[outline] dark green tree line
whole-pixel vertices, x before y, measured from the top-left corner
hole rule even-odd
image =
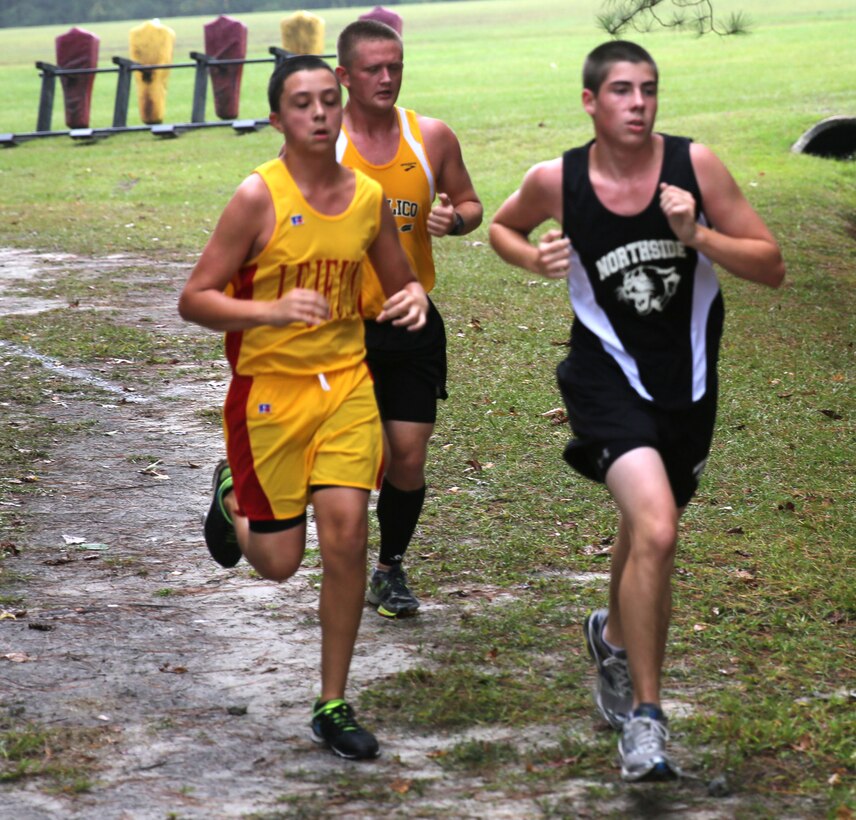
[[[204,15],[235,14],[248,12],[278,10],[284,11],[365,5],[365,0],[4,0],[0,7],[0,27],[10,27],[67,24],[71,25],[114,20],[130,20]],[[398,5],[398,0],[387,0],[383,5]]]
[[[336,7],[367,6],[366,0],[4,0],[0,10],[0,28],[26,26],[68,24],[72,25],[115,20],[128,20],[242,13],[260,11],[287,11]],[[700,33],[736,34],[746,32],[750,22],[743,12],[734,12],[725,20],[715,18],[712,0],[603,0],[597,20],[600,27],[616,38],[628,30],[645,31],[658,27],[690,28]],[[401,0],[385,0],[382,5],[397,6]],[[410,0],[417,2],[429,2],[433,0]]]

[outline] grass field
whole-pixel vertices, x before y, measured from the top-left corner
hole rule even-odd
[[[776,4],[716,2],[717,10],[746,9],[756,24],[750,36],[719,38],[659,31],[632,37],[651,50],[661,67],[660,129],[691,136],[716,150],[779,239],[789,268],[785,288],[771,292],[722,276],[728,314],[722,354],[722,398],[717,434],[705,481],[683,521],[666,687],[687,697],[695,711],[674,723],[697,750],[702,771],[728,771],[742,790],[758,796],[758,816],[769,816],[764,801],[790,795],[811,797],[824,816],[851,817],[854,804],[854,588],[854,254],[856,239],[856,164],[793,155],[789,148],[810,125],[831,114],[856,114],[852,50],[856,11],[851,0],[786,0]],[[413,548],[413,580],[427,593],[452,579],[472,578],[517,593],[513,605],[474,611],[426,652],[424,668],[401,675],[366,695],[366,704],[400,704],[396,719],[422,726],[461,726],[483,721],[525,726],[586,714],[589,694],[574,684],[587,662],[578,652],[580,613],[606,599],[602,581],[579,585],[577,573],[607,570],[600,547],[612,537],[613,514],[604,491],[571,475],[559,458],[568,433],[543,414],[561,403],[552,378],[571,319],[564,284],[541,282],[506,267],[486,247],[486,221],[530,165],[587,139],[591,129],[578,102],[582,56],[605,37],[594,27],[595,2],[547,0],[536,5],[488,0],[397,7],[405,21],[406,69],[402,103],[453,125],[487,214],[485,225],[465,241],[439,241],[437,301],[445,315],[450,344],[450,399],[442,410],[429,462],[431,487],[424,520]],[[279,148],[272,129],[237,138],[226,128],[192,132],[170,142],[132,133],[81,146],[64,137],[30,141],[0,152],[0,245],[92,255],[126,250],[158,259],[192,259],[239,180]],[[31,131],[35,124],[39,85],[34,60],[53,61],[53,39],[67,27],[0,31],[0,132]],[[0,318],[0,337],[72,363],[98,359],[97,345],[73,349],[47,316]],[[25,445],[0,429],[0,476],[13,476],[26,469],[19,450],[45,451],[50,445],[34,422]],[[249,56],[263,56],[278,40],[279,14],[240,15],[250,30]],[[246,67],[241,117],[263,117],[267,65]],[[136,22],[90,26],[101,38],[102,64],[127,53],[127,32]],[[189,120],[192,71],[171,78],[168,120]],[[177,33],[176,59],[202,47],[202,19],[165,20]],[[457,766],[485,765],[485,777],[502,778],[513,760],[463,748]],[[92,125],[110,125],[114,81],[104,74],[97,82]],[[356,9],[325,10],[328,50]],[[0,388],[3,407],[18,408],[28,400],[13,373]],[[593,772],[610,765],[611,739],[589,759]],[[216,339],[201,335],[195,356],[216,355]],[[471,646],[502,646],[490,659],[472,657]],[[63,128],[59,88],[53,128]],[[0,477],[3,495],[21,491]],[[568,665],[554,666],[573,647]]]

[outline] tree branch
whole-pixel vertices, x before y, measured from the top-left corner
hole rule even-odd
[[[642,32],[650,31],[655,27],[683,29],[692,28],[700,37],[710,32],[722,36],[748,33],[752,23],[744,12],[733,12],[725,23],[715,18],[712,0],[603,0],[604,11],[597,16],[597,25],[616,38],[629,28]],[[672,3],[671,15],[666,14],[666,9],[658,9],[665,3]]]

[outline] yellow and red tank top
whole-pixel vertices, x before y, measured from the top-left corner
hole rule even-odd
[[[435,194],[435,181],[422,138],[415,111],[395,107],[399,118],[400,134],[398,151],[391,161],[383,165],[371,165],[359,153],[350,138],[343,123],[337,144],[337,158],[343,165],[363,172],[380,183],[395,218],[402,246],[419,281],[427,292],[434,288],[435,272],[430,236],[427,230],[427,221]],[[386,297],[371,263],[365,260],[362,290],[362,313],[365,318],[374,318],[380,311]]]
[[[275,228],[265,248],[253,259],[243,265],[225,290],[233,298],[274,301],[293,288],[313,289],[323,294],[330,305],[331,318],[316,327],[296,322],[283,327],[263,326],[226,333],[226,355],[235,375],[250,376],[266,374],[313,375],[354,366],[364,359],[365,351],[363,323],[359,308],[363,258],[380,231],[383,192],[378,183],[357,171],[354,196],[348,207],[341,213],[333,216],[319,213],[306,201],[282,159],[276,158],[255,169],[269,189],[275,209]]]

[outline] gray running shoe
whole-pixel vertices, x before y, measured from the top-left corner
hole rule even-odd
[[[584,631],[588,652],[596,664],[598,675],[594,690],[595,703],[601,715],[614,729],[620,730],[627,719],[633,704],[633,689],[626,652],[613,653],[603,640],[603,631],[609,613],[606,608],[593,611],[585,620]]]
[[[375,570],[370,579],[367,595],[367,600],[377,607],[377,613],[384,617],[391,618],[402,617],[415,614],[421,604],[407,586],[407,576],[401,565],[391,567],[389,571]]]
[[[642,704],[630,714],[625,722],[619,742],[619,752],[621,760],[621,774],[623,779],[631,782],[672,780],[681,776],[680,770],[668,756],[665,749],[669,736],[666,719],[659,707],[652,704]]]

